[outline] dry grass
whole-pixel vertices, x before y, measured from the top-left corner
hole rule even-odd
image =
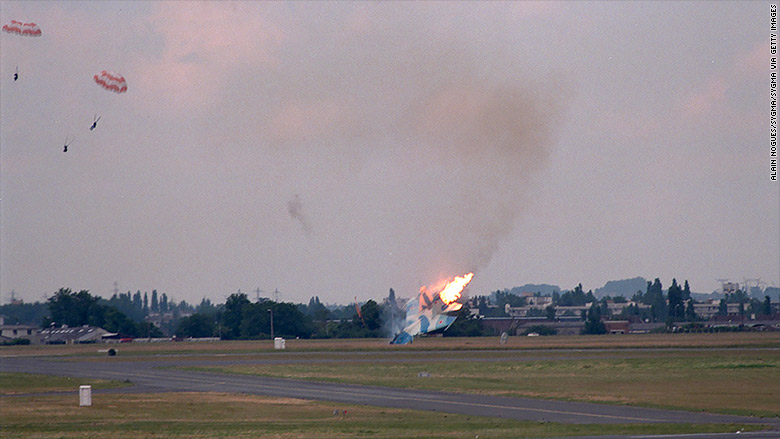
[[[116,381],[112,381],[96,379],[85,379],[77,378],[40,375],[21,373],[8,373],[0,372],[0,395],[5,395],[24,394],[34,392],[71,392],[77,390],[80,385],[91,385],[93,389],[103,389],[116,388],[129,386],[132,384]]]
[[[737,350],[720,350],[600,352],[595,355],[591,352],[571,351],[564,358],[557,352],[548,359],[538,359],[546,356],[534,353],[533,359],[512,358],[499,361],[477,361],[465,360],[398,362],[328,362],[300,364],[240,365],[200,369],[207,370],[280,377],[355,383],[360,384],[456,391],[512,396],[521,396],[640,405],[747,415],[780,416],[780,350]],[[422,371],[428,372],[431,377],[420,379],[417,374]]]
[[[58,346],[21,346],[0,348],[0,357],[14,355],[74,356],[73,360],[111,361],[174,355],[177,361],[227,355],[232,359],[264,353],[276,359],[305,358],[326,360],[318,362],[231,369],[238,372],[473,392],[624,403],[740,413],[779,414],[780,354],[777,350],[743,350],[738,347],[779,347],[780,335],[772,333],[735,333],[576,337],[511,337],[507,346],[499,345],[497,337],[460,339],[426,337],[406,346],[388,346],[385,340],[287,340],[287,351],[274,351],[270,341],[240,341],[207,343],[119,344],[120,356],[110,358],[96,352],[106,345]],[[93,407],[78,407],[76,394],[29,397],[0,397],[0,429],[2,436],[26,439],[73,439],[119,437],[133,439],[160,438],[443,438],[466,437],[494,438],[557,437],[572,435],[698,433],[761,429],[757,426],[713,425],[568,425],[461,416],[439,413],[357,406],[294,399],[215,393],[109,394],[93,393]],[[344,359],[343,351],[361,352],[351,357],[369,361],[328,363],[332,359]],[[400,362],[372,362],[373,358],[387,358],[389,354]],[[487,361],[452,361],[454,355]],[[333,416],[334,409],[347,410],[348,415]],[[430,372],[430,378],[418,378],[419,371]]]
[[[384,438],[422,438],[441,439],[479,436],[484,439],[538,437],[557,437],[570,435],[695,433],[733,431],[738,429],[759,430],[761,426],[717,425],[567,425],[539,422],[521,422],[503,419],[459,416],[444,413],[345,405],[281,398],[215,393],[167,393],[163,394],[94,394],[92,407],[79,407],[74,396],[51,396],[35,398],[4,398],[0,426],[3,436],[24,439],[83,439],[117,437],[125,439],[188,438],[206,439],[219,438],[304,438],[317,439]],[[334,410],[340,414],[334,417]]]
[[[659,334],[580,336],[510,337],[506,345],[500,345],[498,337],[454,338],[432,337],[417,338],[412,345],[388,345],[389,340],[374,339],[286,340],[286,351],[380,351],[403,352],[425,350],[479,350],[490,349],[513,350],[548,349],[614,349],[637,348],[705,348],[728,347],[780,347],[780,333],[770,332],[697,334]],[[110,344],[118,350],[120,356],[198,353],[242,353],[273,352],[273,342],[269,340],[253,341],[183,342]],[[0,356],[71,355],[98,355],[97,351],[110,346],[105,344],[85,345],[37,345],[0,347]]]

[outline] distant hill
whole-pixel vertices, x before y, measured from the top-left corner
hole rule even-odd
[[[593,290],[594,295],[599,299],[608,296],[613,297],[622,296],[629,300],[638,290],[645,294],[647,287],[647,280],[642,277],[636,277],[634,278],[619,280],[611,280],[605,283],[603,287]],[[507,292],[519,296],[524,292],[539,293],[544,296],[550,296],[555,292],[561,293],[563,291],[558,285],[544,284],[525,284],[525,285],[513,287]],[[753,291],[753,296],[762,301],[767,294],[774,301],[780,297],[780,288],[774,287],[768,287],[763,290]],[[703,293],[691,292],[692,298],[697,301],[702,302],[712,299],[719,300],[725,296],[721,292],[715,291],[711,293]],[[668,294],[667,289],[663,289],[663,293]]]
[[[715,300],[717,301],[724,298],[724,294],[719,292],[705,293],[699,293],[691,292],[691,298],[698,302],[705,302],[711,300]]]
[[[616,296],[622,296],[629,299],[638,291],[646,292],[647,286],[647,282],[645,278],[641,277],[637,277],[629,279],[608,281],[603,287],[594,290],[594,294],[597,298],[601,298],[605,296],[615,297]]]
[[[555,292],[561,293],[561,289],[558,285],[540,284],[527,284],[517,287],[513,287],[508,293],[513,294],[519,296],[524,292],[540,293],[544,296],[551,296]]]

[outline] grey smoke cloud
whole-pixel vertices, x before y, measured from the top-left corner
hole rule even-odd
[[[453,236],[465,236],[465,245],[456,242],[456,248],[448,248],[445,252],[456,255],[453,262],[468,271],[475,271],[487,265],[502,241],[512,232],[527,200],[528,188],[536,171],[545,166],[553,143],[552,125],[561,117],[555,96],[542,88],[532,89],[530,83],[522,81],[491,83],[464,76],[457,82],[442,89],[421,104],[418,131],[425,143],[444,155],[440,160],[451,163],[457,171],[450,195],[462,203],[452,227]]]
[[[533,66],[520,64],[512,52],[499,51],[487,56],[456,32],[425,37],[425,26],[415,19],[395,21],[393,27],[382,26],[384,21],[392,21],[393,13],[384,8],[381,14],[367,18],[368,31],[355,35],[342,35],[343,44],[319,47],[315,41],[311,57],[290,62],[296,68],[275,79],[271,90],[277,90],[282,103],[270,115],[264,132],[273,133],[271,145],[276,151],[305,150],[322,166],[319,177],[333,182],[335,192],[355,191],[351,186],[367,184],[355,176],[377,165],[382,175],[371,175],[369,185],[376,185],[368,199],[354,198],[349,206],[336,206],[349,216],[366,215],[379,224],[367,224],[375,235],[391,235],[400,260],[398,274],[426,282],[484,268],[518,223],[535,173],[546,165],[554,140],[553,129],[563,110],[556,80],[539,80]]]
[[[565,96],[549,71],[560,55],[548,56],[528,39],[531,21],[512,15],[513,4],[323,3],[300,8],[280,3],[247,2],[228,6],[203,2],[185,10],[167,2],[144,4],[118,28],[129,51],[119,51],[111,63],[128,78],[131,89],[103,113],[99,129],[79,137],[73,152],[61,153],[61,142],[73,127],[88,128],[97,102],[118,96],[104,96],[81,71],[96,60],[93,43],[114,26],[115,5],[54,7],[44,3],[2,3],[4,8],[22,11],[29,4],[52,14],[51,38],[45,36],[26,62],[24,83],[3,82],[3,205],[3,288],[42,295],[64,285],[102,293],[116,281],[132,289],[165,291],[169,296],[194,302],[240,288],[283,289],[290,300],[305,301],[314,294],[333,302],[380,297],[392,286],[402,298],[443,278],[470,271],[480,272],[522,222],[538,171],[548,165]],[[62,25],[81,22],[102,23],[90,37]],[[515,275],[485,276],[485,285],[510,286]],[[18,51],[2,50],[2,68],[16,64],[8,57]],[[81,258],[61,259],[76,247]],[[39,120],[57,120],[42,131]],[[42,147],[32,145],[55,145],[57,155]],[[194,22],[216,30],[206,34]],[[38,105],[61,100],[69,105]],[[50,65],[68,66],[52,72]]]
[[[288,213],[290,217],[294,219],[300,223],[302,228],[306,235],[310,235],[313,233],[311,225],[303,209],[303,205],[299,194],[295,194],[295,195],[292,199],[288,201],[287,206]]]

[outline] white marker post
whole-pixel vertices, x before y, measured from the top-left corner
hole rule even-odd
[[[79,398],[80,406],[92,406],[91,393],[91,385],[81,385],[79,388]]]

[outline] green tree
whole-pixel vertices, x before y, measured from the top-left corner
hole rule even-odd
[[[143,312],[143,304],[141,294],[139,289],[133,296],[133,307],[136,313],[140,315],[144,315]],[[130,293],[128,290],[128,294]]]
[[[756,315],[762,314],[763,309],[764,307],[763,302],[756,298],[751,297],[749,300],[749,304],[748,311],[751,316]]]
[[[103,318],[103,323],[100,325],[95,325],[112,332],[125,336],[137,337],[140,333],[138,325],[125,315],[114,307],[104,307]]]
[[[176,336],[198,338],[214,336],[216,327],[211,317],[203,314],[196,314],[183,318],[179,322],[176,332]]]
[[[136,323],[125,314],[114,306],[101,304],[99,298],[91,296],[88,291],[84,290],[74,294],[70,289],[62,288],[49,299],[48,303],[51,314],[51,318],[47,320],[45,324],[53,323],[57,325],[79,326],[88,325],[102,328],[110,332],[115,332],[125,336],[137,337],[143,333],[142,328],[143,323]]]
[[[19,324],[40,325],[46,320],[50,322],[50,309],[47,303],[36,302],[34,303],[19,303],[0,305],[0,315],[5,316],[5,324]]]
[[[507,291],[502,291],[498,290],[494,292],[496,299],[496,304],[500,310],[504,311],[506,303],[513,307],[521,307],[526,305],[526,301],[525,298],[518,296]]]
[[[210,300],[204,297],[201,301],[199,305],[195,309],[196,313],[201,314],[207,315],[211,317],[216,317],[218,307],[213,304]]]
[[[489,300],[485,297],[484,296],[480,296],[478,300],[478,304],[479,314],[485,316],[483,315],[487,315],[488,311]]]
[[[313,330],[312,337],[321,338],[330,337],[330,329],[328,325],[328,321],[331,317],[331,311],[322,304],[317,296],[313,296],[310,300],[308,305],[304,307],[303,313],[312,319]],[[391,288],[391,297],[393,292]]]
[[[267,302],[273,311],[274,327],[275,336],[309,338],[313,331],[313,325],[310,317],[304,315],[293,303],[285,303]],[[265,314],[269,314],[266,309]]]
[[[580,282],[573,290],[569,291],[565,291],[560,297],[559,301],[559,305],[564,306],[582,306],[589,302],[595,302],[595,299],[590,291],[588,296],[583,292],[583,288]]]
[[[772,315],[771,308],[771,300],[769,296],[767,295],[764,300],[762,310],[762,314],[767,315],[765,316],[770,316]]]
[[[657,277],[652,284],[648,282],[647,291],[643,298],[644,303],[651,306],[651,311],[654,321],[665,321],[668,315],[668,308],[666,303],[666,299],[663,294],[662,285],[659,279]]]
[[[380,309],[377,303],[373,300],[369,300],[361,306],[362,322],[364,322],[366,327],[369,331],[374,332],[378,331],[382,326],[382,322],[380,313]]]
[[[271,322],[268,302],[263,303],[248,303],[244,304],[241,310],[241,320],[239,326],[239,334],[238,338],[248,339],[253,338],[269,338],[271,333]]]
[[[611,317],[611,315],[608,304],[608,301],[611,300],[609,296],[606,296],[599,301],[598,302],[600,309],[601,316],[602,316],[607,319]]]
[[[604,324],[601,320],[601,311],[599,306],[595,303],[592,304],[588,311],[587,316],[584,327],[581,334],[604,334],[607,332]]]
[[[683,293],[682,289],[677,283],[674,277],[672,283],[668,290],[668,308],[669,316],[673,318],[673,320],[681,320],[684,316],[684,306],[682,297]]]
[[[245,311],[251,304],[248,299],[246,294],[242,293],[235,293],[230,295],[226,301],[224,311],[222,317],[222,324],[223,328],[222,337],[225,339],[237,339],[241,337],[241,326]]]
[[[482,320],[476,316],[472,315],[468,306],[464,305],[457,313],[457,318],[448,329],[444,331],[443,336],[448,337],[470,337],[488,335],[489,331],[484,328],[482,324]]]
[[[159,328],[150,322],[142,322],[137,324],[138,330],[138,336],[145,338],[159,338],[164,337],[164,335]]]
[[[51,314],[51,321],[58,325],[79,326],[89,323],[91,312],[97,304],[98,299],[90,295],[87,290],[82,290],[77,293],[73,293],[69,288],[61,288],[51,297],[48,300],[49,309]]]
[[[719,300],[719,303],[717,315],[722,316],[726,316],[728,313],[728,309],[727,300],[726,298]]]
[[[693,299],[688,299],[687,301],[686,312],[685,311],[686,316],[686,320],[691,322],[696,321],[697,317],[695,312],[694,301]]]
[[[144,320],[145,316],[142,311],[141,307],[136,307],[135,301],[129,290],[127,293],[114,294],[107,302],[108,306],[113,306],[135,322],[141,322]],[[140,293],[138,299],[140,304]]]

